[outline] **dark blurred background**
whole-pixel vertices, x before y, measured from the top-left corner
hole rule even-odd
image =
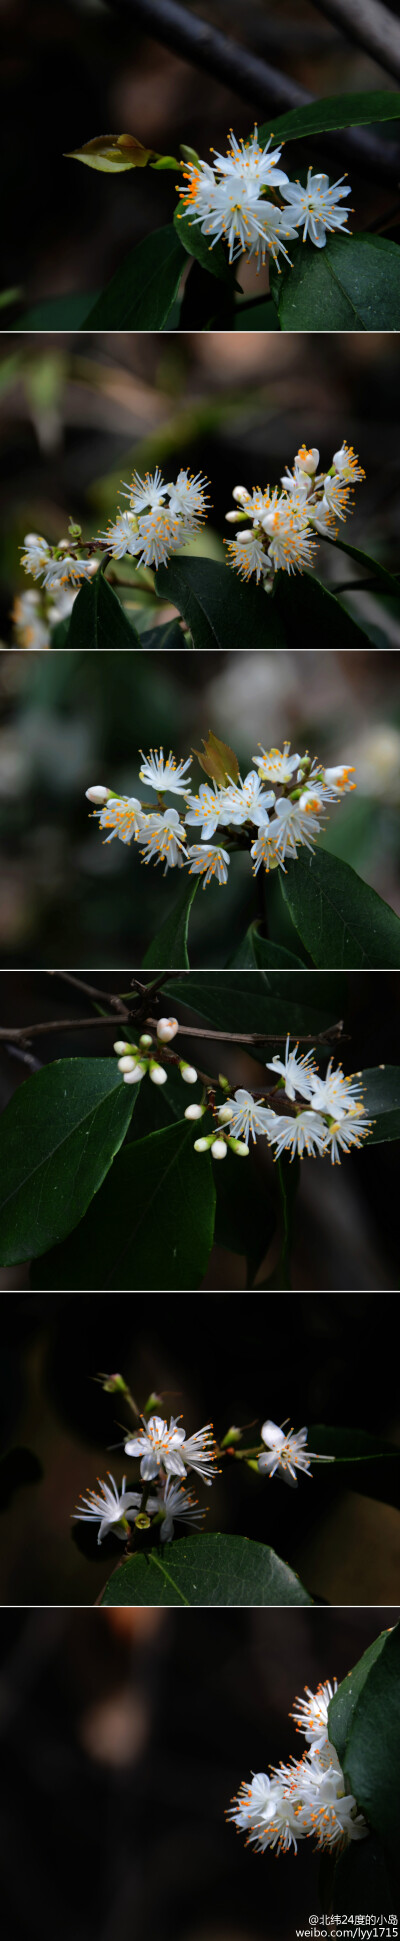
[[[255,119],[255,104],[146,35],[134,16],[95,0],[43,0],[1,0],[4,49],[1,114],[8,182],[3,218],[3,287],[20,287],[23,302],[75,291],[98,292],[136,240],[170,220],[176,199],[174,173],[125,173],[117,180],[64,158],[66,152],[105,132],[129,132],[158,151],[179,156],[179,143],[190,143],[207,160],[211,146],[225,151],[229,127],[246,136]],[[304,0],[247,0],[245,11],[240,0],[189,0],[188,8],[317,96],[367,89],[395,87],[395,81]],[[346,130],[332,153],[321,136],[307,145],[306,164],[312,160],[336,179],[349,167],[358,230],[373,222],[380,228],[397,202],[396,186],[378,179],[376,169],[349,155]],[[263,287],[251,266],[240,279],[248,290]],[[290,174],[298,163],[298,147],[288,147],[284,158]],[[374,131],[381,144],[394,139],[390,127]]]
[[[130,1612],[0,1614],[1,1835],[1,1896],[8,1941],[71,1941],[132,1941],[161,1931],[166,1941],[294,1941],[294,1933],[321,1904],[318,1888],[319,1862],[310,1841],[300,1842],[298,1856],[255,1856],[223,1815],[242,1778],[298,1753],[300,1744],[289,1715],[295,1696],[336,1675],[340,1682],[382,1629],[397,1622],[398,1610],[387,1608],[368,1611]]]
[[[119,842],[103,846],[95,823],[88,823],[83,791],[93,779],[136,794],[138,779],[137,749],[162,742],[180,755],[199,745],[209,726],[234,745],[247,768],[259,740],[275,745],[288,736],[328,760],[356,763],[359,788],[332,814],[324,841],[350,862],[399,910],[399,853],[399,625],[391,601],[363,591],[342,596],[367,630],[371,648],[351,653],[325,652],[323,640],[300,638],[297,649],[249,654],[240,638],[233,641],[231,654],[148,654],[4,653],[0,662],[0,837],[4,861],[0,939],[3,962],[92,964],[137,963],[180,891],[180,882],[147,869]],[[70,512],[82,522],[86,536],[105,527],[117,504],[119,481],[159,462],[168,478],[184,464],[211,477],[213,509],[195,548],[220,559],[233,485],[278,480],[303,438],[318,445],[326,465],[344,436],[359,450],[368,478],[357,490],[355,515],[342,531],[349,540],[395,568],[399,516],[398,339],[381,335],[271,338],[215,335],[193,336],[6,339],[2,348],[2,455],[0,480],[3,532],[1,564],[4,641],[10,643],[12,595],[33,585],[20,570],[18,548],[26,531],[38,529],[57,541],[66,531]],[[191,930],[196,961],[209,962],[211,922],[213,963],[227,962],[228,945],[255,912],[255,894],[246,858],[238,857],[223,894],[214,884],[195,900]],[[359,569],[336,548],[320,546],[317,572],[338,589],[360,577]],[[144,608],[122,561],[123,599],[140,630],[154,626],[154,612]],[[273,880],[268,893],[277,937],[297,948]]]
[[[121,1370],[142,1407],[152,1390],[163,1393],[166,1415],[182,1413],[188,1434],[213,1417],[218,1437],[232,1426],[289,1416],[295,1427],[320,1422],[360,1428],[400,1443],[397,1361],[393,1351],[398,1298],[397,1143],[387,1143],[356,1153],[336,1169],[315,1162],[302,1165],[291,1292],[251,1290],[244,1298],[244,1258],[215,1246],[203,1288],[184,1297],[119,1293],[79,1295],[30,1293],[28,1269],[7,1269],[0,1275],[2,1318],[2,1447],[29,1449],[43,1467],[43,1479],[30,1483],[12,1459],[5,1471],[6,1500],[2,1519],[2,1601],[92,1604],[122,1549],[109,1538],[99,1551],[94,1530],[89,1557],[81,1551],[82,1528],[71,1538],[70,1517],[79,1494],[110,1468],[120,1480],[124,1466],[121,1423],[130,1418],[93,1380],[99,1370]],[[397,1497],[378,1463],[378,1477],[369,1470],[370,1496],[359,1492],[368,1486],[362,1472],[318,1470],[293,1493],[278,1482],[264,1494],[262,1483],[238,1465],[225,1470],[201,1500],[209,1504],[206,1528],[234,1531],[267,1541],[293,1565],[313,1595],[343,1604],[399,1597],[400,1533]],[[398,1060],[398,977],[364,974],[347,976],[343,1014],[349,1037],[343,1047],[344,1070]],[[82,1014],[82,998],[41,975],[2,980],[2,1021],[15,1024]],[[101,1054],[113,1033],[90,1029],[31,1040],[35,1057]],[[228,1053],[232,1084],[262,1083],[264,1071],[239,1048]],[[2,1101],[25,1076],[24,1065],[1,1048]],[[259,1143],[256,1152],[268,1185],[276,1176]],[[167,1003],[167,985],[162,1007],[184,1016],[178,1000]],[[211,1072],[219,1059],[209,1044],[206,1054]],[[121,989],[116,975],[107,978],[107,990]]]

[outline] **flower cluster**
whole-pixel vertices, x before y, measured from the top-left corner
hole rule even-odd
[[[29,590],[16,596],[11,611],[15,643],[20,648],[29,651],[38,651],[50,648],[53,628],[61,621],[69,618],[78,592],[68,587],[58,586],[52,594],[43,589],[39,592]]]
[[[306,186],[291,181],[279,165],[282,147],[270,148],[273,137],[261,148],[256,125],[251,140],[238,142],[232,132],[226,156],[214,151],[214,162],[209,164],[197,158],[188,162],[184,170],[185,187],[176,184],[183,204],[182,212],[210,241],[210,250],[220,241],[228,243],[230,263],[244,253],[248,259],[255,258],[257,269],[264,264],[268,253],[279,266],[279,255],[291,263],[286,243],[297,241],[301,232],[304,243],[308,237],[317,248],[324,248],[327,232],[340,230],[345,232],[349,211],[341,205],[351,191],[342,178],[330,187],[326,173],[314,173],[309,167]]]
[[[253,489],[251,493],[243,486],[237,485],[232,492],[238,509],[225,514],[227,521],[243,527],[232,542],[227,542],[231,564],[247,582],[254,575],[257,582],[261,580],[266,591],[271,592],[277,570],[282,570],[291,574],[313,566],[318,539],[326,537],[336,541],[338,534],[337,519],[343,520],[353,511],[352,488],[365,474],[353,449],[345,442],[334,454],[329,471],[319,471],[320,455],[317,448],[308,448],[303,444],[294,458],[292,470],[288,469],[281,479],[280,486]]]
[[[295,1154],[331,1158],[332,1163],[340,1163],[340,1154],[358,1146],[371,1129],[371,1123],[364,1114],[362,1089],[358,1075],[345,1077],[341,1065],[335,1068],[331,1059],[324,1077],[317,1071],[312,1052],[298,1058],[298,1046],[291,1050],[288,1036],[283,1060],[276,1054],[266,1067],[276,1077],[278,1090],[283,1091],[292,1108],[288,1114],[268,1106],[245,1089],[240,1089],[216,1109],[220,1125],[229,1127],[230,1137],[242,1138],[248,1147],[249,1138],[266,1137],[277,1159],[286,1151],[293,1160]]]
[[[266,1453],[259,1454],[257,1466],[260,1473],[272,1479],[276,1475],[291,1487],[297,1487],[296,1469],[303,1475],[311,1475],[311,1461],[329,1463],[335,1460],[334,1455],[317,1453],[307,1450],[307,1426],[296,1432],[292,1428],[286,1429],[286,1425],[277,1426],[272,1420],[268,1420],[261,1426],[261,1436],[266,1446]]]
[[[127,1477],[123,1477],[121,1491],[110,1472],[108,1482],[99,1480],[99,1492],[90,1490],[73,1513],[75,1520],[99,1523],[98,1544],[111,1529],[119,1539],[126,1542],[131,1524],[139,1523],[139,1528],[148,1528],[152,1518],[158,1519],[161,1541],[171,1541],[174,1534],[174,1523],[180,1519],[187,1523],[199,1523],[204,1514],[190,1490],[185,1489],[188,1472],[194,1471],[207,1486],[211,1486],[215,1474],[216,1448],[211,1423],[188,1438],[178,1419],[171,1417],[169,1425],[160,1415],[142,1416],[140,1430],[125,1440],[125,1453],[130,1458],[140,1458],[141,1488],[126,1489]],[[149,1495],[146,1484],[154,1485],[154,1491]]]
[[[347,1791],[344,1775],[335,1749],[328,1736],[330,1703],[337,1688],[337,1682],[327,1682],[314,1694],[306,1687],[306,1699],[296,1699],[292,1715],[300,1732],[304,1735],[308,1748],[299,1761],[292,1757],[288,1764],[269,1768],[269,1774],[253,1773],[251,1783],[243,1782],[227,1816],[240,1830],[248,1830],[248,1843],[263,1853],[268,1846],[283,1853],[292,1848],[296,1854],[299,1840],[314,1837],[318,1848],[343,1849],[352,1841],[366,1838],[369,1830],[363,1815],[358,1809],[355,1797]]]
[[[118,560],[129,554],[136,567],[157,568],[188,543],[198,532],[207,514],[209,502],[206,495],[207,480],[199,474],[195,477],[182,468],[175,482],[165,483],[158,467],[154,474],[146,474],[143,479],[136,471],[130,483],[122,482],[122,495],[129,500],[128,510],[119,510],[105,532],[100,532],[95,539],[85,542],[80,527],[70,526],[70,537],[52,546],[40,535],[31,532],[25,536],[21,562],[25,571],[37,581],[41,580],[43,594],[52,595],[57,605],[56,618],[35,602],[35,618],[37,625],[52,625],[71,608],[61,606],[64,589],[77,588],[97,572],[101,553]],[[48,645],[48,639],[26,640],[22,635],[34,625],[31,611],[24,613],[23,602],[28,596],[23,596],[12,611],[18,645]],[[31,594],[30,606],[35,598]]]
[[[177,762],[171,751],[165,760],[162,748],[145,759],[138,775],[159,797],[156,809],[136,796],[120,796],[103,785],[91,785],[86,792],[107,842],[117,838],[128,845],[133,838],[141,850],[144,863],[164,861],[165,869],[188,866],[190,874],[203,876],[203,888],[214,879],[222,886],[227,882],[231,850],[249,849],[255,875],[262,865],[267,872],[279,866],[284,872],[286,859],[297,859],[298,847],[304,845],[311,851],[324,822],[328,805],[339,801],[346,792],[357,786],[352,779],[354,770],[343,765],[326,767],[306,754],[290,753],[290,742],[285,742],[283,749],[263,749],[253,756],[254,767],[241,779],[237,763],[237,780],[202,782],[197,794],[192,793],[188,772],[191,760]],[[183,798],[181,809],[163,806],[166,792]],[[224,846],[210,842],[220,828],[224,830]],[[189,842],[192,828],[201,840]]]

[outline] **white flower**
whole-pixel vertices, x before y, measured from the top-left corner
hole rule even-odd
[[[110,521],[107,530],[99,534],[99,538],[105,541],[108,549],[113,557],[120,559],[127,554],[134,556],[140,551],[141,541],[137,522],[132,514],[128,512],[118,512],[116,520]]]
[[[258,837],[251,847],[250,853],[254,864],[253,873],[255,877],[263,864],[267,872],[277,866],[285,867],[278,857],[274,835],[270,833],[270,827],[264,821],[260,826]]]
[[[331,1058],[324,1078],[314,1069],[312,1076],[311,1089],[313,1104],[315,1109],[340,1117],[354,1110],[359,1114],[362,1109],[361,1103],[364,1094],[358,1076],[345,1077],[341,1065],[335,1068]]]
[[[259,1101],[253,1098],[252,1094],[244,1088],[238,1088],[235,1093],[233,1098],[227,1098],[225,1103],[218,1109],[218,1117],[223,1124],[229,1122],[230,1135],[237,1137],[243,1136],[247,1145],[249,1141],[250,1133],[254,1142],[257,1135],[267,1135],[270,1126],[275,1122],[275,1114],[270,1111]]]
[[[338,517],[344,521],[347,517],[348,509],[352,510],[351,493],[351,484],[343,480],[341,473],[331,476],[327,475],[325,479],[323,499],[319,516],[314,514],[310,514],[313,518],[313,523],[318,524],[320,532],[329,527],[328,511],[334,517]]]
[[[167,1018],[161,1017],[157,1024],[157,1038],[162,1043],[168,1043],[176,1036],[179,1031],[179,1024],[177,1019],[173,1017]]]
[[[306,1427],[295,1433],[292,1428],[286,1432],[271,1420],[266,1420],[261,1429],[261,1435],[269,1453],[258,1457],[258,1468],[261,1473],[267,1474],[272,1478],[277,1472],[285,1482],[292,1487],[297,1486],[296,1470],[304,1474],[309,1474],[311,1461],[334,1462],[334,1456],[320,1456],[306,1449],[308,1431]]]
[[[287,855],[297,858],[296,843],[305,844],[311,851],[322,826],[321,821],[308,805],[302,808],[299,803],[293,802],[288,798],[279,798],[276,802],[274,815],[269,825],[269,836],[273,840],[277,856],[284,861]],[[319,808],[319,818],[324,812]]]
[[[285,1083],[285,1092],[290,1099],[294,1099],[297,1092],[308,1101],[311,1097],[311,1075],[315,1069],[312,1052],[307,1053],[304,1057],[297,1058],[298,1044],[290,1051],[290,1038],[289,1033],[286,1042],[284,1061],[276,1053],[271,1061],[266,1061],[266,1069],[283,1076]]]
[[[253,760],[261,779],[279,782],[285,785],[291,782],[293,777],[300,765],[301,759],[298,753],[290,754],[290,742],[285,742],[282,753],[279,749],[273,748],[268,751],[261,747],[261,756],[253,755]]]
[[[316,1152],[322,1156],[326,1150],[327,1128],[322,1116],[315,1111],[305,1109],[295,1117],[277,1116],[274,1125],[269,1128],[268,1135],[270,1144],[276,1146],[276,1156],[277,1160],[283,1151],[290,1151],[292,1159],[297,1151],[301,1158],[305,1152],[314,1158]]]
[[[140,846],[144,847],[146,852],[142,860],[147,864],[151,861],[165,860],[165,873],[169,867],[182,867],[187,854],[185,843],[186,830],[180,821],[178,811],[168,808],[163,814],[149,816],[142,820],[142,830],[138,838]],[[147,826],[144,831],[144,820]]]
[[[41,573],[45,572],[52,557],[50,546],[43,536],[33,533],[27,533],[24,540],[25,551],[21,556],[21,563],[25,571],[31,574],[35,580],[39,578]]]
[[[126,1492],[126,1477],[123,1476],[121,1494],[113,1476],[109,1473],[109,1483],[99,1480],[100,1493],[90,1490],[87,1496],[81,1499],[83,1507],[77,1506],[74,1515],[75,1520],[99,1521],[100,1525],[97,1540],[100,1545],[110,1526],[115,1527],[115,1533],[122,1541],[126,1540],[128,1522],[133,1522],[140,1505],[141,1497],[139,1492]]]
[[[212,1425],[208,1424],[188,1440],[177,1419],[171,1417],[169,1428],[166,1421],[157,1415],[145,1422],[142,1431],[125,1443],[125,1454],[141,1457],[141,1474],[144,1480],[153,1480],[162,1468],[168,1475],[178,1475],[185,1479],[188,1468],[193,1469],[209,1484],[213,1480],[215,1456],[215,1445],[212,1432]]]
[[[275,188],[288,181],[287,175],[277,168],[281,155],[281,147],[270,152],[272,135],[263,149],[260,145],[256,124],[252,137],[245,142],[242,138],[239,143],[231,130],[229,140],[229,148],[225,156],[215,150],[214,166],[218,173],[236,180],[241,179],[259,188],[268,186]]]
[[[288,258],[283,238],[296,237],[297,230],[291,226],[290,214],[275,207],[258,194],[258,180],[249,178],[243,168],[218,173],[201,162],[198,166],[190,165],[187,171],[188,188],[179,191],[186,211],[194,224],[200,224],[203,234],[212,238],[211,247],[219,240],[227,241],[230,263],[245,251],[265,263],[266,250],[270,250],[276,260],[280,250]],[[277,183],[277,175],[270,174],[270,186]]]
[[[160,1532],[161,1542],[172,1541],[174,1534],[174,1522],[181,1520],[186,1523],[200,1523],[206,1512],[199,1507],[193,1494],[172,1481],[170,1475],[165,1485],[162,1498],[157,1506],[164,1511]]]
[[[310,528],[306,511],[298,504],[294,504],[294,494],[280,498],[271,513],[266,514],[263,520],[263,529],[269,537],[269,559],[273,561],[275,569],[280,569],[292,573],[296,570],[302,571],[305,565],[312,565],[316,541]]]
[[[324,173],[313,174],[311,166],[308,171],[307,184],[305,188],[299,182],[282,185],[281,193],[287,206],[290,219],[299,228],[303,227],[303,243],[308,237],[316,247],[321,248],[325,245],[327,232],[335,230],[344,230],[347,223],[349,211],[338,206],[346,195],[351,193],[350,187],[342,187],[345,177],[340,178],[335,184],[329,187],[329,177]]]
[[[38,610],[39,595],[33,591],[27,591],[15,597],[11,614],[17,645],[21,648],[29,651],[47,649],[50,644],[50,628]]]
[[[209,482],[202,474],[192,475],[186,470],[181,469],[175,484],[170,482],[167,489],[170,496],[169,501],[171,511],[178,516],[183,517],[185,521],[189,520],[194,530],[196,525],[207,516],[209,502],[205,495],[205,490]]]
[[[220,788],[216,783],[210,784],[200,784],[198,795],[189,794],[188,799],[189,806],[185,813],[185,819],[188,826],[194,826],[200,823],[200,832],[203,839],[209,839],[215,832],[219,824],[226,825],[230,820],[230,791],[224,788]]]
[[[168,564],[168,558],[182,547],[190,536],[191,527],[187,527],[167,508],[159,505],[139,518],[139,528],[141,547],[138,557],[139,564],[158,569],[160,564]]]
[[[105,838],[106,844],[118,837],[123,842],[129,844],[133,837],[137,838],[147,819],[141,813],[140,801],[136,798],[124,797],[111,797],[103,808],[94,811],[94,815],[99,820],[100,828],[110,830],[110,834]]]
[[[343,765],[335,767],[327,767],[324,771],[324,780],[325,790],[332,791],[331,798],[326,794],[326,799],[336,799],[340,799],[341,795],[355,788],[357,785],[348,778],[355,773],[354,767],[347,767]]]
[[[232,542],[225,542],[232,566],[237,569],[243,579],[248,581],[254,573],[257,582],[269,572],[269,558],[265,546],[253,532],[248,534],[241,531]]]
[[[190,845],[187,852],[190,863],[189,874],[203,874],[203,890],[214,877],[220,886],[225,885],[228,879],[229,854],[221,847],[205,846],[201,845]]]
[[[240,1830],[249,1828],[249,1844],[254,1844],[257,1851],[265,1851],[268,1846],[279,1851],[288,1851],[292,1846],[296,1854],[298,1839],[305,1836],[298,1824],[296,1805],[278,1774],[270,1780],[266,1774],[254,1774],[251,1786],[243,1782],[236,1800],[227,1815],[234,1821]]]
[[[371,1122],[355,1113],[347,1116],[339,1115],[335,1122],[326,1127],[325,1145],[324,1150],[327,1155],[330,1150],[331,1162],[340,1164],[340,1149],[346,1152],[353,1146],[359,1147],[364,1136],[371,1130]]]
[[[263,789],[260,775],[251,769],[242,782],[232,785],[229,794],[230,820],[235,824],[239,825],[249,820],[258,825],[269,821],[268,810],[275,804],[275,792],[271,790],[267,791]]]
[[[58,560],[51,559],[43,575],[43,587],[51,591],[56,590],[61,586],[74,585],[91,577],[96,570],[96,563],[92,560],[75,559],[72,555],[65,553]]]
[[[320,1752],[324,1746],[328,1737],[328,1708],[338,1688],[336,1678],[332,1684],[328,1681],[318,1686],[317,1690],[314,1694],[309,1687],[305,1687],[306,1698],[296,1698],[291,1716],[294,1720],[298,1731],[304,1736],[312,1752]]]
[[[162,477],[161,471],[157,467],[154,474],[147,473],[143,480],[137,472],[134,473],[130,484],[123,482],[124,496],[128,497],[132,511],[136,515],[152,510],[157,510],[165,498],[169,489]]]
[[[354,452],[354,448],[347,445],[345,440],[342,446],[333,456],[333,464],[336,470],[346,481],[351,482],[365,479],[365,474],[363,468],[359,466],[358,456]]]
[[[189,779],[186,772],[191,768],[191,758],[177,763],[171,749],[168,757],[164,760],[164,752],[162,747],[159,752],[151,750],[148,757],[143,757],[143,764],[139,772],[140,779],[159,793],[165,791],[176,794],[188,795],[190,787]],[[182,780],[186,775],[186,782]]]

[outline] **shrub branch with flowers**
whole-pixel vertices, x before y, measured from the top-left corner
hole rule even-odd
[[[169,1601],[195,1603],[236,1602],[235,1576],[239,1565],[243,1571],[242,1596],[236,1601],[252,1603],[251,1565],[259,1574],[260,1603],[306,1603],[312,1601],[291,1567],[265,1543],[267,1498],[266,1483],[282,1481],[292,1492],[313,1476],[313,1465],[337,1466],[342,1488],[348,1471],[351,1484],[354,1476],[354,1451],[365,1468],[365,1489],[369,1485],[378,1446],[384,1469],[391,1445],[376,1444],[368,1434],[361,1435],[361,1454],[356,1432],[348,1431],[347,1454],[343,1452],[343,1432],[333,1427],[294,1430],[289,1421],[279,1425],[269,1418],[260,1425],[240,1426],[234,1423],[216,1437],[211,1421],[188,1436],[181,1416],[166,1417],[162,1395],[152,1392],[141,1409],[122,1373],[96,1376],[103,1389],[133,1420],[127,1425],[118,1418],[126,1467],[120,1485],[110,1471],[82,1494],[72,1514],[75,1538],[87,1556],[93,1557],[106,1538],[124,1547],[123,1559],[117,1557],[101,1599],[102,1603],[139,1602],[147,1574],[149,1602],[162,1601],[166,1579],[178,1594]],[[203,1525],[208,1506],[202,1499],[224,1469],[233,1487],[239,1464],[248,1474],[251,1495],[258,1491],[262,1540],[204,1532]],[[399,1454],[395,1467],[399,1484]]]
[[[248,304],[237,279],[241,259],[253,258],[258,268],[269,262],[271,293],[260,298],[259,325],[284,329],[397,329],[400,321],[400,253],[397,243],[371,229],[351,232],[347,220],[354,212],[347,204],[351,189],[344,171],[333,184],[317,159],[310,165],[309,140],[327,132],[400,118],[400,94],[387,90],[332,97],[289,112],[239,138],[231,132],[225,155],[210,149],[211,161],[202,160],[190,144],[182,144],[179,157],[164,155],[126,133],[92,138],[70,154],[73,158],[94,169],[114,174],[147,169],[177,173],[178,204],[172,222],[146,237],[135,247],[96,301],[82,297],[81,329],[133,328],[148,330],[195,327],[199,303],[202,327],[211,328],[223,314],[224,326],[234,327],[239,313],[241,328],[248,328]],[[398,159],[394,143],[384,159],[396,188]],[[201,288],[192,279],[187,257],[194,261]],[[299,170],[293,145],[304,142]],[[58,308],[58,327],[62,329],[62,306]],[[288,141],[290,162],[281,148]],[[49,301],[49,327],[53,324]]]
[[[200,1286],[208,1270],[213,1242],[246,1258],[248,1285],[290,1287],[300,1162],[352,1165],[354,1152],[400,1136],[400,1078],[396,1065],[345,1075],[337,1054],[343,1032],[335,1011],[336,978],[278,972],[244,972],[174,978],[164,972],[148,982],[135,977],[129,995],[114,1001],[75,975],[72,983],[85,993],[89,1027],[112,1035],[113,1055],[57,1059],[27,1078],[1,1116],[0,1263],[5,1266],[29,1260],[31,1285],[40,1288],[109,1288],[190,1290]],[[59,1030],[56,1020],[52,1025],[1,1028],[0,1038],[26,1052],[39,1031]],[[236,1084],[231,1066],[238,1046],[257,1062],[256,1083]],[[164,991],[190,1007],[198,1021],[189,1023],[163,1011]],[[320,1263],[320,1284],[329,1284],[329,1254]]]

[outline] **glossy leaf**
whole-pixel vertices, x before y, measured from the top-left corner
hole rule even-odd
[[[303,573],[300,583],[286,573],[279,573],[274,602],[284,628],[288,646],[297,649],[299,645],[300,631],[302,640],[307,644],[318,643],[337,652],[339,639],[341,651],[365,649],[367,637],[358,622],[352,617],[332,591],[324,586],[316,573]]]
[[[285,645],[285,636],[275,600],[267,598],[260,587],[244,584],[237,575],[222,563],[195,556],[186,558],[177,555],[169,561],[168,566],[160,566],[156,576],[156,589],[161,598],[174,604],[183,616],[192,635],[195,648],[204,651],[217,648],[228,649],[274,647]]]
[[[355,561],[359,567],[370,574],[372,588],[376,582],[379,592],[384,592],[400,600],[400,578],[396,579],[380,561],[372,557],[360,549],[349,544],[340,530],[340,534],[337,540],[330,539],[325,535],[324,544],[334,545],[336,550],[344,553]]]
[[[172,223],[156,231],[146,237],[130,252],[84,320],[83,327],[88,330],[118,329],[158,331],[163,329],[176,296],[187,258]]]
[[[93,579],[82,586],[73,607],[66,644],[70,650],[104,650],[129,651],[142,644],[135,628],[128,620],[117,596],[100,570]]]
[[[250,1144],[250,1155],[248,1160],[239,1160],[229,1149],[224,1163],[216,1167],[216,1188],[217,1198],[215,1222],[215,1244],[245,1257],[248,1267],[248,1281],[250,1286],[269,1247],[276,1228],[276,1209],[267,1189],[264,1175],[259,1171]]]
[[[285,1036],[289,1026],[294,1033],[320,1032],[337,1020],[343,1009],[343,983],[336,976],[319,978],[308,971],[268,975],[268,971],[254,973],[250,981],[246,972],[232,969],[226,978],[218,972],[197,973],[193,971],[183,980],[170,980],[167,987],[168,998],[177,997],[183,1005],[189,1006],[214,1029],[241,1033],[265,1031],[266,1038],[275,1031]],[[264,1052],[261,1044],[248,1050],[263,1062]],[[223,1068],[224,1047],[222,1041],[220,1053]],[[266,1056],[272,1056],[275,1049],[274,1043]]]
[[[53,1249],[35,1275],[35,1286],[75,1289],[184,1290],[198,1288],[206,1270],[213,1237],[215,1202],[215,1188],[209,1151],[200,1156],[194,1152],[194,1127],[184,1120],[142,1140],[126,1145],[116,1160],[111,1174],[77,1231],[62,1248]]]
[[[160,626],[153,627],[152,629],[143,631],[140,637],[140,644],[143,651],[176,651],[185,650],[185,641],[183,632],[178,620],[174,619]]]
[[[45,298],[30,307],[13,325],[13,331],[79,331],[83,326],[89,304],[93,305],[97,298],[95,292],[71,292],[61,296]]]
[[[375,1144],[387,1140],[400,1138],[400,1067],[392,1066],[384,1066],[363,1071],[362,1078],[364,1105],[367,1116],[375,1121],[368,1139]]]
[[[294,1573],[269,1547],[242,1537],[201,1534],[127,1558],[109,1579],[101,1601],[103,1606],[226,1607],[249,1607],[309,1605],[313,1602]]]
[[[366,124],[400,118],[400,93],[380,90],[370,90],[361,92],[350,92],[343,95],[329,96],[296,109],[290,110],[285,114],[261,125],[259,129],[260,144],[265,144],[272,133],[278,142],[298,139],[334,129]]]
[[[199,877],[192,878],[185,872],[185,883],[178,901],[150,945],[143,959],[143,968],[150,969],[189,968],[188,944],[188,930],[190,913],[199,882]]]
[[[303,847],[298,853],[297,861],[288,862],[285,874],[280,873],[281,889],[296,928],[315,965],[325,967],[389,969],[400,967],[400,920],[374,889],[363,882],[350,865],[319,848],[312,855]]]
[[[351,1729],[347,1738],[344,1756],[345,1771],[358,1804],[387,1853],[398,1867],[399,1839],[398,1805],[400,1778],[400,1628],[398,1624],[386,1636],[382,1649],[375,1657],[360,1691],[352,1715]]]
[[[386,1630],[381,1632],[363,1654],[361,1658],[340,1684],[338,1690],[329,1706],[328,1715],[328,1725],[329,1737],[337,1752],[340,1762],[344,1768],[346,1753],[358,1700],[372,1668],[385,1647],[388,1635]]]
[[[270,969],[304,969],[303,960],[296,957],[282,945],[274,943],[260,935],[258,923],[254,922],[250,926],[246,934],[231,960],[231,967],[247,969],[251,968]]]
[[[78,1224],[105,1177],[128,1129],[138,1088],[123,1085],[115,1058],[79,1058],[56,1061],[24,1082],[5,1109],[0,1124],[0,1258],[2,1264],[19,1262],[41,1254],[69,1233]]]
[[[174,224],[178,238],[183,248],[190,256],[194,257],[211,276],[227,283],[233,287],[235,278],[235,269],[229,266],[224,248],[221,242],[216,243],[211,248],[211,240],[203,234],[199,223],[194,223],[183,209],[181,202],[174,212]]]
[[[329,1470],[321,1472],[324,1478],[328,1476],[340,1486],[366,1494],[378,1500],[400,1507],[400,1449],[384,1440],[359,1428],[334,1427],[319,1424],[310,1426],[308,1430],[308,1446],[318,1454],[327,1454],[335,1456],[335,1462]]]
[[[379,236],[364,234],[349,236],[332,234],[328,237],[324,248],[318,251],[310,241],[300,245],[292,245],[292,267],[285,265],[279,276],[275,267],[271,280],[272,293],[277,303],[280,324],[283,331],[309,330],[318,331],[330,330],[345,331],[395,330],[400,328],[400,249],[398,245]]]

